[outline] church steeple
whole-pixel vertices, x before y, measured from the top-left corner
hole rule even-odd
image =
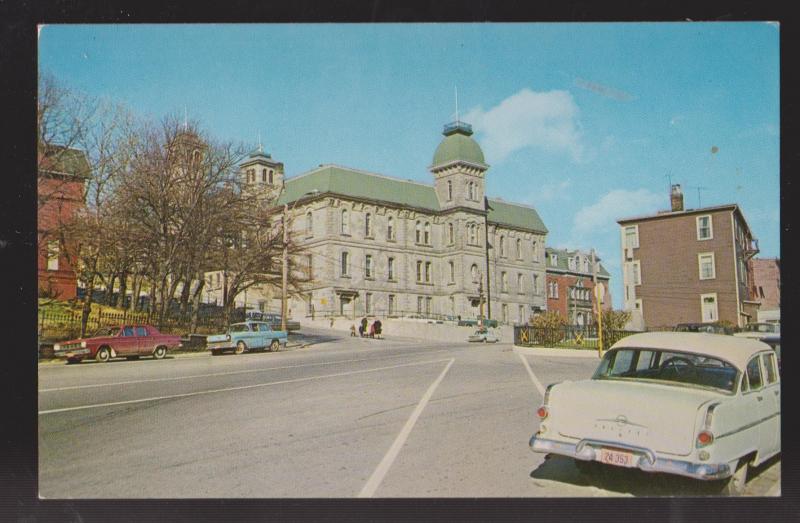
[[[240,164],[239,176],[244,191],[256,199],[262,201],[272,201],[278,197],[283,188],[284,180],[284,163],[273,160],[270,154],[264,151],[259,131],[257,148],[251,152],[248,158]]]

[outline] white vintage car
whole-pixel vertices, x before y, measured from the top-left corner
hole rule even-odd
[[[604,356],[591,379],[575,382],[567,381],[549,385],[537,414],[541,420],[538,432],[529,440],[533,452],[558,454],[574,458],[579,469],[586,473],[601,463],[622,467],[634,467],[645,471],[671,473],[703,480],[718,480],[723,494],[741,494],[746,481],[748,465],[758,465],[780,452],[780,378],[774,350],[760,341],[715,334],[670,332],[656,332],[631,335],[614,344]]]

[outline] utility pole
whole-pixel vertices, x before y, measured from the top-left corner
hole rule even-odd
[[[479,295],[479,327],[482,327],[484,323],[484,305],[483,282],[483,276],[479,273],[478,293]]]
[[[283,228],[282,247],[282,289],[281,312],[281,330],[286,332],[287,297],[288,263],[288,231],[287,227],[289,210],[288,203],[284,204],[282,230]]]
[[[598,329],[598,356],[602,357],[603,349],[602,324],[602,311],[601,300],[603,292],[599,290],[597,282],[597,265],[594,247],[591,251],[592,263],[593,293],[596,300]]]

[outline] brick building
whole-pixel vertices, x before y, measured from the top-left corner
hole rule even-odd
[[[778,320],[780,317],[780,259],[776,258],[756,258],[751,261],[753,272],[752,287],[752,291],[755,301],[759,302],[759,321],[767,321]]]
[[[734,204],[684,210],[682,193],[679,185],[672,185],[671,210],[651,215],[620,219],[621,233],[624,293],[623,298],[625,310],[639,311],[647,328],[673,326],[677,323],[727,321],[739,326],[755,320],[758,307],[751,292],[753,278],[750,260],[758,251],[758,245],[739,207]]]
[[[65,254],[65,249],[70,246],[60,233],[60,229],[73,218],[78,210],[85,206],[84,193],[85,182],[91,171],[85,155],[82,151],[69,148],[50,146],[39,151],[37,185],[38,287],[40,295],[68,299],[76,297],[77,287],[77,278],[74,270]]]
[[[567,321],[571,325],[590,325],[595,323],[594,292],[594,283],[591,262],[591,254],[578,250],[572,251],[546,248],[546,279],[547,311],[558,311]],[[598,285],[604,286],[604,294],[602,304],[604,310],[611,310],[612,302],[609,285],[610,275],[599,262],[599,258],[595,257],[598,266],[597,277]]]

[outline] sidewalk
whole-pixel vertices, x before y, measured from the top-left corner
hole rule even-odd
[[[522,354],[540,356],[544,356],[588,358],[599,360],[598,350],[580,349],[552,348],[542,347],[525,347],[514,345],[513,348],[514,351]]]

